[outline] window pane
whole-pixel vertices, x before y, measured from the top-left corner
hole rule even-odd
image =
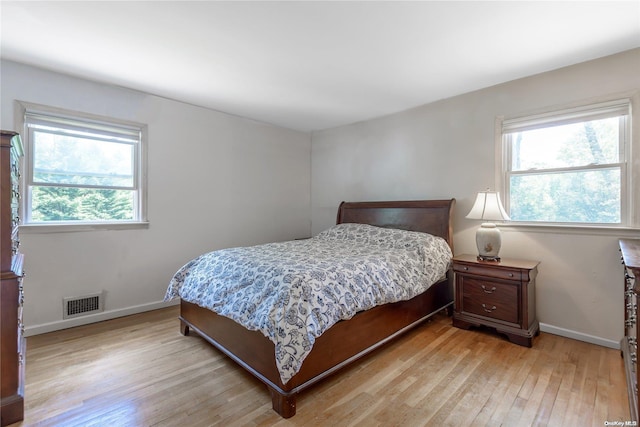
[[[84,137],[44,132],[39,130],[33,130],[33,137],[33,180],[37,183],[46,183],[130,187],[134,187],[134,145],[126,144],[102,141]]]
[[[33,186],[32,191],[32,222],[57,221],[68,221],[72,220],[85,221],[116,220],[134,220],[134,190],[92,189],[68,187]]]
[[[612,224],[621,222],[620,177],[620,168],[586,171],[512,176],[510,180],[510,216],[512,220],[521,221],[568,222],[591,223],[607,223]]]
[[[520,171],[534,169],[562,168],[597,164],[612,164],[620,162],[620,152],[619,117],[575,123],[519,132],[511,134],[512,154],[512,171]]]

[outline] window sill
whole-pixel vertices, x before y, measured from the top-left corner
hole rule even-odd
[[[497,222],[496,225],[503,231],[508,232],[512,231],[525,232],[531,232],[557,234],[595,235],[640,238],[640,228],[636,228],[627,226],[585,225],[549,224],[517,223],[513,222],[507,223],[501,223]]]
[[[27,234],[45,234],[54,233],[77,232],[115,230],[149,229],[149,221],[133,221],[131,222],[87,222],[71,224],[67,223],[48,224],[24,224],[19,226],[20,233]]]

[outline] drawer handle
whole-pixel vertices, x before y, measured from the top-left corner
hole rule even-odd
[[[509,277],[514,277],[514,274],[513,273],[509,273]]]
[[[495,306],[490,307],[492,308],[487,308],[487,307],[483,302],[482,306],[485,312],[490,313],[492,313],[497,307]]]
[[[481,285],[482,288],[485,293],[492,294],[496,289],[496,287],[494,286],[490,289],[488,289],[484,286],[486,285]]]
[[[468,267],[466,265],[465,267],[464,265],[463,270],[468,271]]]

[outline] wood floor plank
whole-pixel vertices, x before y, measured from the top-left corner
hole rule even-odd
[[[452,327],[450,318],[440,315],[299,395],[297,416],[284,420],[271,409],[271,400],[266,387],[200,337],[180,335],[176,307],[155,311],[28,338],[25,395],[25,420],[14,426],[151,426],[155,427],[194,426],[431,426],[527,426],[604,425],[605,421],[628,420],[629,414],[623,363],[618,351],[543,333],[535,339],[533,348],[517,346],[492,331],[483,329],[466,331]]]
[[[562,363],[554,363],[553,370],[550,376],[534,418],[532,425],[537,426],[545,426],[549,425],[549,421],[554,403],[556,399],[562,380]]]

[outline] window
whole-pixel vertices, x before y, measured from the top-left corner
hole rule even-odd
[[[517,222],[598,225],[617,226],[629,224],[630,166],[629,158],[630,134],[630,100],[621,100],[580,108],[502,121],[502,133],[505,206],[512,220]]]
[[[69,113],[26,107],[24,111],[25,167],[25,179],[24,224],[59,224],[141,222],[145,220],[144,213],[143,126],[106,119],[87,118]]]

